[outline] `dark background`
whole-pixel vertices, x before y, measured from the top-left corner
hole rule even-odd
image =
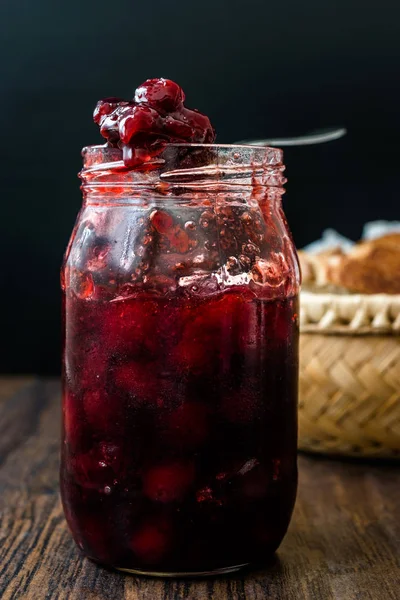
[[[217,130],[219,142],[233,142],[242,138],[299,134],[318,128],[343,125],[350,131],[346,139],[316,147],[286,150],[288,183],[285,207],[298,247],[316,239],[327,225],[356,240],[365,220],[400,218],[398,148],[400,129],[400,10],[398,0],[375,3],[350,0],[289,0],[272,3],[265,0],[140,1],[124,0],[0,0],[1,127],[1,264],[2,372],[59,372],[59,265],[81,200],[77,175],[81,164],[80,147],[101,141],[90,116],[98,98],[111,95],[130,97],[138,83],[149,77],[165,76],[177,80],[186,91],[187,104],[208,113]]]

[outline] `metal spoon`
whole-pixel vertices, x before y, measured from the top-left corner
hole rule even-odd
[[[343,128],[317,130],[305,135],[296,137],[288,138],[265,139],[259,140],[244,140],[237,143],[241,144],[261,146],[275,146],[279,147],[292,146],[300,146],[324,143],[338,139],[346,135],[347,129]]]

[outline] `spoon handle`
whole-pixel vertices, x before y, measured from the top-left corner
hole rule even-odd
[[[300,146],[324,143],[338,139],[346,135],[347,131],[345,128],[336,128],[338,129],[323,130],[301,136],[289,138],[264,139],[262,140],[246,140],[241,142],[249,145],[262,146],[276,146],[280,147],[289,146]]]

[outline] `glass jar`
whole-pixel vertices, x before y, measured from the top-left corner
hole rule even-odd
[[[227,572],[262,561],[277,549],[287,529],[295,501],[296,487],[299,268],[296,253],[281,206],[284,167],[280,149],[245,146],[171,145],[143,171],[124,169],[119,150],[96,146],[84,149],[83,189],[84,201],[66,253],[62,274],[65,332],[61,491],[66,518],[77,543],[87,556],[105,565],[137,573],[175,575]]]

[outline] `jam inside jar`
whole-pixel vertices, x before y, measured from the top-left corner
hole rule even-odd
[[[176,575],[228,572],[248,564],[260,564],[277,549],[287,529],[294,504],[297,485],[296,447],[297,443],[298,313],[299,272],[296,254],[281,206],[284,179],[281,150],[266,147],[171,144],[144,169],[128,170],[122,165],[120,149],[97,146],[85,148],[82,174],[84,201],[67,250],[62,271],[64,318],[64,376],[61,487],[64,510],[75,541],[88,557],[109,566],[145,574]]]

